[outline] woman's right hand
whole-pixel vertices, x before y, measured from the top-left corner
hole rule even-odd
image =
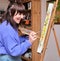
[[[29,35],[29,40],[32,44],[37,38],[37,36],[35,32],[33,31],[31,31]]]

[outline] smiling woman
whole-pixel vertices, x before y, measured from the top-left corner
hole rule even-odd
[[[23,4],[19,4],[13,3],[15,4],[12,4],[10,8],[6,10],[8,11],[5,13],[5,20],[6,18],[8,22],[10,22],[13,27],[17,27],[16,26],[17,23],[18,25],[23,18],[24,12],[25,14],[25,8]],[[14,23],[14,24],[13,25],[13,23]]]
[[[16,2],[10,5],[10,6],[6,11],[3,16],[3,19],[1,24],[0,25],[0,61],[21,61],[21,60],[20,56],[25,53],[32,44],[37,38],[37,36],[35,32],[33,31],[31,31],[28,37],[23,36],[23,37],[18,35],[18,26],[19,24],[23,19],[25,11],[25,7],[24,6],[21,2],[19,3]],[[33,36],[32,37],[32,35],[33,35]]]

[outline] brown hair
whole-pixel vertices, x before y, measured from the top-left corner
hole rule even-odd
[[[16,11],[18,12],[16,13],[21,13],[25,14],[25,8],[23,4],[19,4],[15,3],[12,5],[11,6],[7,11],[6,11],[4,15],[4,20],[5,18],[8,24],[9,21],[11,25],[12,25],[15,29],[17,24],[13,21],[13,17]]]

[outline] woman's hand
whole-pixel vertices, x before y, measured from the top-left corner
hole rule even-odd
[[[31,31],[29,35],[29,40],[32,44],[37,38],[37,36],[35,32],[33,31]]]

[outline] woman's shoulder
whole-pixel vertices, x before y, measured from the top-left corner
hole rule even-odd
[[[6,36],[7,35],[12,35],[13,36],[15,32],[11,25],[8,23],[8,25],[6,21],[5,21],[1,23],[0,26],[0,33],[1,33]]]
[[[6,22],[8,21],[3,21],[0,25],[0,31],[4,32],[2,31],[7,32],[10,30],[11,30],[10,24],[8,23]]]
[[[6,28],[7,24],[7,22],[5,21],[0,24],[0,28],[1,30]]]
[[[15,29],[10,25],[11,24],[6,22],[8,21],[5,21],[1,23],[0,26],[0,31],[3,33],[14,34],[15,33]]]

